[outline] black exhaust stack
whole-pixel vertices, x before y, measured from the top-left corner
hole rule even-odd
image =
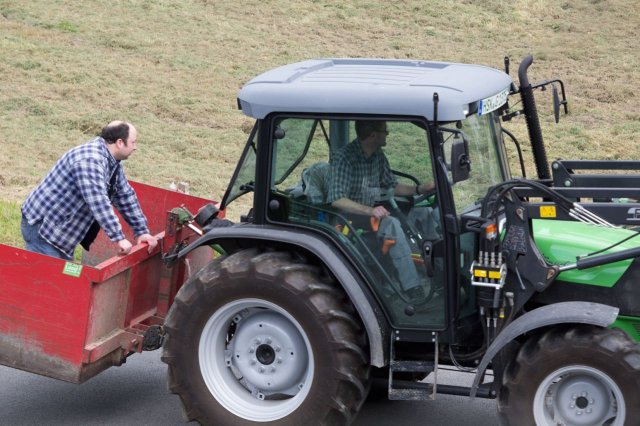
[[[528,80],[527,71],[529,67],[533,62],[533,57],[529,54],[522,62],[519,67],[518,76],[520,83],[520,92],[525,116],[538,177],[540,179],[550,179],[551,175],[548,162],[538,115],[532,87]]]

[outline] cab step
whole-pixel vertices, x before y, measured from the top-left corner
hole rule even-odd
[[[426,373],[430,373],[434,371],[434,361],[407,361],[393,360],[390,364],[390,371],[395,372],[405,372]]]
[[[406,400],[413,401],[434,400],[434,388],[433,384],[429,383],[415,383],[414,381],[413,385],[418,384],[425,386],[422,388],[418,388],[414,386],[410,388],[393,387],[389,386],[388,395],[389,400]]]
[[[434,351],[433,360],[408,360],[396,359],[395,342],[394,338],[391,339],[388,386],[388,398],[391,400],[430,400],[434,399],[437,391],[438,346],[438,338],[437,333],[433,333]],[[428,377],[432,373],[433,383],[422,382],[421,379]]]

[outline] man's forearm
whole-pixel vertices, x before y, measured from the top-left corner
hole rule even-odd
[[[132,188],[125,182],[126,186],[122,188],[114,199],[114,204],[117,209],[125,220],[134,231],[134,235],[137,237],[150,232],[148,228],[148,222],[142,210],[136,195]]]
[[[356,202],[350,199],[346,198],[342,198],[332,202],[331,205],[334,207],[349,213],[355,214],[359,214],[368,216],[372,216],[373,208]]]
[[[434,183],[425,183],[418,185],[410,185],[398,183],[395,188],[394,194],[401,196],[408,196],[425,194],[434,189]]]

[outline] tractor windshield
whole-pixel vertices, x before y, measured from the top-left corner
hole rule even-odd
[[[471,166],[468,178],[454,183],[451,187],[457,214],[479,214],[481,201],[490,187],[510,178],[510,173],[507,165],[499,118],[497,112],[491,112],[483,115],[473,114],[453,125],[445,126],[458,133],[462,132],[468,144],[468,151]],[[471,285],[470,266],[477,252],[477,235],[469,231],[459,235],[459,245],[460,255],[459,274],[462,292],[472,297],[461,298],[463,302],[460,312],[461,317],[475,314],[475,303],[474,290]],[[444,152],[449,170],[451,163],[451,149],[456,133],[452,132],[444,132]],[[450,171],[449,181],[453,182]]]
[[[463,132],[468,142],[468,146],[471,163],[471,170],[468,179],[454,184],[452,190],[458,214],[471,209],[480,199],[486,195],[488,188],[509,178],[509,172],[505,157],[504,147],[502,143],[499,116],[494,112],[484,115],[471,115],[465,119],[456,123],[456,128]],[[454,134],[445,134],[444,153],[450,155]],[[447,163],[451,165],[451,159],[447,157]]]

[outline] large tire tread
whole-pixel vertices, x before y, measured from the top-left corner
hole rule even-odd
[[[560,325],[549,330],[540,336],[532,336],[520,349],[517,356],[506,368],[498,401],[498,413],[502,425],[535,425],[532,415],[532,400],[528,400],[535,392],[535,388],[538,384],[533,377],[541,371],[557,368],[560,364],[552,367],[546,367],[559,359],[565,359],[564,364],[571,366],[572,362],[588,365],[591,361],[596,368],[606,369],[608,364],[615,367],[609,372],[619,380],[624,391],[640,389],[637,382],[640,378],[640,345],[632,340],[620,329],[610,329],[587,325]],[[627,408],[627,422],[637,414],[638,408],[633,395],[629,394],[629,398],[626,402]],[[586,352],[593,361],[583,359]],[[632,379],[629,385],[628,378]]]
[[[335,374],[340,380],[332,395],[333,400],[319,424],[335,425],[351,423],[365,399],[368,389],[369,376],[368,353],[366,349],[366,337],[362,326],[345,294],[323,270],[285,252],[261,252],[257,249],[248,249],[213,261],[198,272],[180,290],[165,321],[166,337],[162,359],[168,366],[169,391],[180,395],[186,417],[190,420],[208,424],[207,411],[199,406],[199,399],[192,391],[193,378],[182,375],[184,357],[183,351],[185,338],[184,327],[197,326],[194,319],[199,317],[206,304],[202,300],[214,302],[215,287],[219,282],[250,279],[263,282],[278,283],[287,289],[293,298],[298,297],[317,312],[316,320],[322,322],[340,362],[334,366]],[[252,424],[239,419],[237,424]]]

